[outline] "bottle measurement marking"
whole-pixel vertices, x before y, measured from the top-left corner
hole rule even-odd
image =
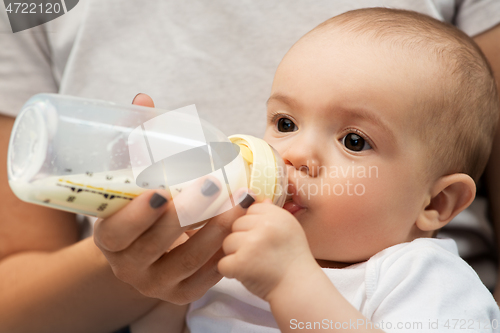
[[[61,178],[57,184],[55,185],[71,189],[71,191],[79,193],[83,191],[101,195],[106,199],[110,200],[116,198],[131,200],[137,196],[136,194],[118,191],[112,190],[106,190],[101,187],[96,187],[79,183],[74,182],[67,180]],[[68,199],[69,202],[71,202],[75,199]],[[85,188],[77,188],[77,186],[82,187],[87,187]],[[66,183],[70,185],[68,185],[61,183]]]

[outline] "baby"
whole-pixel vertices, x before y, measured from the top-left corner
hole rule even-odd
[[[435,233],[469,205],[475,197],[475,185],[487,162],[498,118],[499,104],[492,72],[483,55],[470,38],[453,27],[423,15],[407,11],[373,8],[348,12],[324,22],[299,40],[286,55],[278,67],[267,106],[268,123],[264,139],[278,151],[287,164],[292,193],[283,210],[267,201],[253,204],[245,215],[234,222],[231,233],[223,243],[224,257],[218,264],[219,271],[226,277],[190,306],[185,319],[190,332],[284,332],[325,330],[432,332],[498,332],[500,313],[491,295],[474,272],[458,255],[454,240],[433,238]],[[170,312],[168,322],[176,320]]]

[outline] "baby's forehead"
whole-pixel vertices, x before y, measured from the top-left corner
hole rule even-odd
[[[441,39],[428,38],[416,33],[409,33],[404,30],[387,31],[375,29],[366,29],[354,30],[342,25],[334,25],[330,26],[320,27],[313,30],[298,41],[289,52],[297,51],[311,55],[328,50],[332,53],[330,59],[323,58],[324,61],[335,61],[339,52],[348,53],[352,56],[352,60],[365,58],[365,60],[372,58],[375,54],[382,55],[387,61],[379,63],[379,67],[384,67],[394,75],[418,75],[429,69],[433,71],[433,80],[427,80],[429,84],[439,80],[444,80],[450,76],[452,69],[451,63],[456,63],[453,54],[447,50],[452,42]]]
[[[356,47],[363,56],[370,57],[372,52],[381,52],[394,59],[403,58],[403,62],[417,60],[422,63],[430,65],[435,64],[440,64],[452,58],[452,54],[445,50],[454,42],[449,40],[429,36],[423,36],[417,32],[410,33],[404,30],[387,31],[383,29],[366,29],[354,30],[342,25],[333,25],[330,27],[321,27],[313,30],[298,41],[297,45],[303,43],[307,43],[311,53],[316,49],[322,49],[331,45],[335,45],[340,49],[347,47]],[[399,63],[393,63],[395,67]]]
[[[386,13],[382,8],[372,8],[373,10],[361,10],[349,12],[332,18],[324,22],[302,37],[297,44],[307,41],[314,47],[320,47],[335,41],[340,41],[345,44],[356,44],[360,46],[377,46],[379,50],[387,50],[394,54],[403,53],[407,56],[428,60],[430,62],[444,61],[452,59],[455,55],[453,51],[459,44],[463,44],[463,37],[468,38],[465,34],[454,27],[421,14],[409,11],[393,12]]]
[[[422,105],[434,105],[445,100],[444,96],[451,91],[455,90],[457,86],[456,77],[456,61],[446,53],[440,51],[441,46],[430,43],[424,43],[419,39],[415,39],[402,33],[392,33],[393,39],[374,39],[370,33],[338,29],[323,31],[318,31],[317,35],[308,36],[304,41],[304,49],[311,54],[331,50],[331,57],[316,58],[327,64],[331,61],[339,58],[335,56],[340,52],[345,54],[343,66],[346,72],[354,72],[362,69],[366,71],[366,80],[381,81],[391,79],[400,81],[399,94],[405,87],[408,94],[415,96],[414,109],[423,110]],[[427,112],[420,112],[416,114],[408,111],[408,116],[419,118],[424,118],[428,116]],[[363,65],[370,62],[372,67],[363,67]],[[328,43],[334,47],[328,48]]]

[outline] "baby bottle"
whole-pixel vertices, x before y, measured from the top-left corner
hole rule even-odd
[[[175,205],[175,197],[187,186],[198,179],[207,175],[214,176],[224,185],[220,194],[200,217],[179,216],[180,225],[188,225],[208,219],[238,204],[230,195],[242,187],[251,189],[259,199],[270,198],[275,205],[282,206],[286,197],[287,175],[284,163],[277,152],[263,140],[247,135],[234,135],[229,138],[209,123],[199,118],[195,106],[191,105],[172,111],[133,105],[122,106],[105,101],[93,100],[55,94],[39,94],[32,97],[25,103],[14,124],[8,148],[8,173],[9,185],[18,198],[24,201],[72,212],[104,218],[114,213],[147,189],[165,189]]]

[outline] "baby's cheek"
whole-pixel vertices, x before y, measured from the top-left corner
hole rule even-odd
[[[389,179],[381,174],[372,174],[372,177],[360,178],[362,177],[345,179],[338,183],[343,184],[344,192],[340,196],[338,192],[333,192],[328,195],[318,198],[318,204],[326,208],[322,213],[323,217],[330,218],[335,220],[333,227],[345,230],[347,236],[354,237],[351,233],[356,233],[360,238],[364,239],[366,235],[382,232],[390,225],[390,221],[397,219],[395,210],[401,203],[401,194],[397,193],[395,184]]]
[[[409,207],[405,207],[410,200],[412,188],[405,182],[408,180],[406,176],[399,174],[393,170],[387,170],[383,168],[379,168],[378,173],[364,179],[357,179],[358,187],[363,189],[362,195],[357,195],[359,191],[354,193],[353,200],[349,203],[345,203],[352,210],[359,210],[359,213],[373,221],[392,220],[400,218],[399,211],[404,211]]]
[[[331,178],[327,184],[324,180],[318,194],[315,194],[317,190],[313,186],[309,192],[311,204],[311,214],[314,210],[316,221],[315,226],[321,228],[321,232],[329,233],[333,231],[336,233],[357,229],[359,225],[368,220],[374,220],[379,215],[385,213],[380,204],[384,192],[379,185],[380,179],[361,179],[351,177],[347,178]],[[319,227],[319,220],[323,221]]]
[[[350,228],[355,228],[357,224],[369,220],[374,221],[387,216],[387,205],[385,204],[387,199],[387,194],[379,179],[366,179],[361,181],[354,179],[344,183],[344,191],[341,195],[337,192],[321,198],[323,206],[328,208],[326,214],[336,216],[341,224],[343,220]]]

